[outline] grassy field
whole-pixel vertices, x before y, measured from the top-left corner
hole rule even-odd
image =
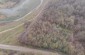
[[[25,20],[27,16],[28,17],[30,18],[31,15],[29,14],[27,15],[24,16],[24,18],[23,16],[21,20],[17,22],[18,21],[9,23],[7,25],[1,26],[0,27],[0,31],[3,31],[14,27],[22,23],[23,22],[25,21],[23,20],[27,21]],[[35,8],[36,7],[38,7],[36,6],[40,3],[38,2],[37,2],[38,4],[37,5],[31,5],[35,3],[36,4],[35,2],[36,2],[36,0],[34,1],[31,1],[32,4],[28,4],[30,5],[28,6],[30,9],[28,11],[34,10],[32,12],[34,13],[35,10],[31,9],[34,7]],[[30,6],[34,6],[32,7]],[[32,14],[32,16],[33,16],[33,15]]]
[[[17,38],[23,31],[24,29],[25,31],[24,24],[23,23],[28,22],[29,22],[29,20],[33,21],[31,20],[36,17],[39,12],[40,12],[42,8],[44,3],[46,3],[46,1],[44,0],[41,6],[36,10],[35,10],[31,13],[19,21],[13,22],[14,23],[9,23],[8,25],[0,27],[0,31],[1,31],[12,28],[17,26],[21,24],[22,24],[24,25],[21,25],[21,26],[14,29],[1,34],[0,35],[0,44],[13,44],[18,45],[14,43],[17,43]]]
[[[0,43],[3,44],[14,44],[18,42],[17,39],[18,35],[23,32],[24,28],[23,24],[22,26],[19,27],[14,29],[14,30],[9,31],[0,35]]]
[[[29,22],[31,21],[32,23],[32,19],[36,17],[41,10],[43,6],[43,4],[47,1],[44,0],[44,1],[40,7],[32,12],[33,13],[28,14],[27,16],[20,20],[15,22],[9,23],[9,24],[4,26],[0,26],[0,32],[8,29],[13,28],[21,24],[22,24],[22,25],[14,29],[0,34],[0,44],[5,44],[9,45],[7,44],[12,45],[20,45],[19,40],[18,42],[18,38],[23,31],[25,30],[24,23]],[[41,53],[36,53],[36,54],[32,52],[30,53],[31,52],[27,53],[23,53],[19,52],[15,54],[19,55],[23,55],[21,54],[26,55],[44,55]],[[8,52],[9,50],[6,51],[5,49],[5,53],[2,49],[0,52],[0,55],[7,55],[11,53],[12,52]]]

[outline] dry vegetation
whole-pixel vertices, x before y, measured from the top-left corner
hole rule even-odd
[[[84,15],[85,17],[84,11],[85,13],[85,0],[52,0],[52,1],[48,3],[48,4],[43,11],[42,14],[40,14],[38,18],[34,20],[32,24],[31,22],[31,24],[24,32],[19,38],[20,42],[24,44],[30,45],[42,48],[51,49],[57,51],[57,50],[66,54],[71,55],[85,55],[84,50],[83,46],[84,46],[85,46],[85,45],[82,46],[81,42],[82,43],[85,43],[85,19]]]

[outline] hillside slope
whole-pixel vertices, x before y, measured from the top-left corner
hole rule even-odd
[[[78,18],[83,17],[84,14],[83,14],[85,2],[84,0],[80,1],[81,0],[76,1],[78,0],[53,0],[49,2],[47,6],[45,6],[44,10],[42,12],[39,16],[39,17],[36,18],[27,29],[19,38],[20,42],[27,45],[30,45],[42,48],[51,49],[56,51],[57,50],[63,53],[70,55],[85,55],[83,46],[82,45],[75,37],[76,37],[76,32],[75,27],[76,27],[75,23],[77,19]]]

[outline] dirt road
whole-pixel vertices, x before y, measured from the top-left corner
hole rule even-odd
[[[6,45],[0,44],[0,49],[1,49],[5,50],[3,49],[8,50],[17,51],[21,52],[32,53],[36,54],[39,53],[45,55],[60,55],[60,54],[53,52],[42,50],[29,48],[18,46]]]

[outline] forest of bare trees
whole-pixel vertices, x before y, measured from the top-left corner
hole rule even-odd
[[[84,23],[85,19],[85,0],[53,0],[51,1],[50,1],[46,7],[44,9],[41,15],[30,25],[29,26],[19,38],[20,42],[27,45],[30,45],[38,47],[47,49],[51,49],[57,51],[57,50],[66,54],[73,55],[85,55],[84,49],[85,45],[84,46],[85,42],[85,21]]]

